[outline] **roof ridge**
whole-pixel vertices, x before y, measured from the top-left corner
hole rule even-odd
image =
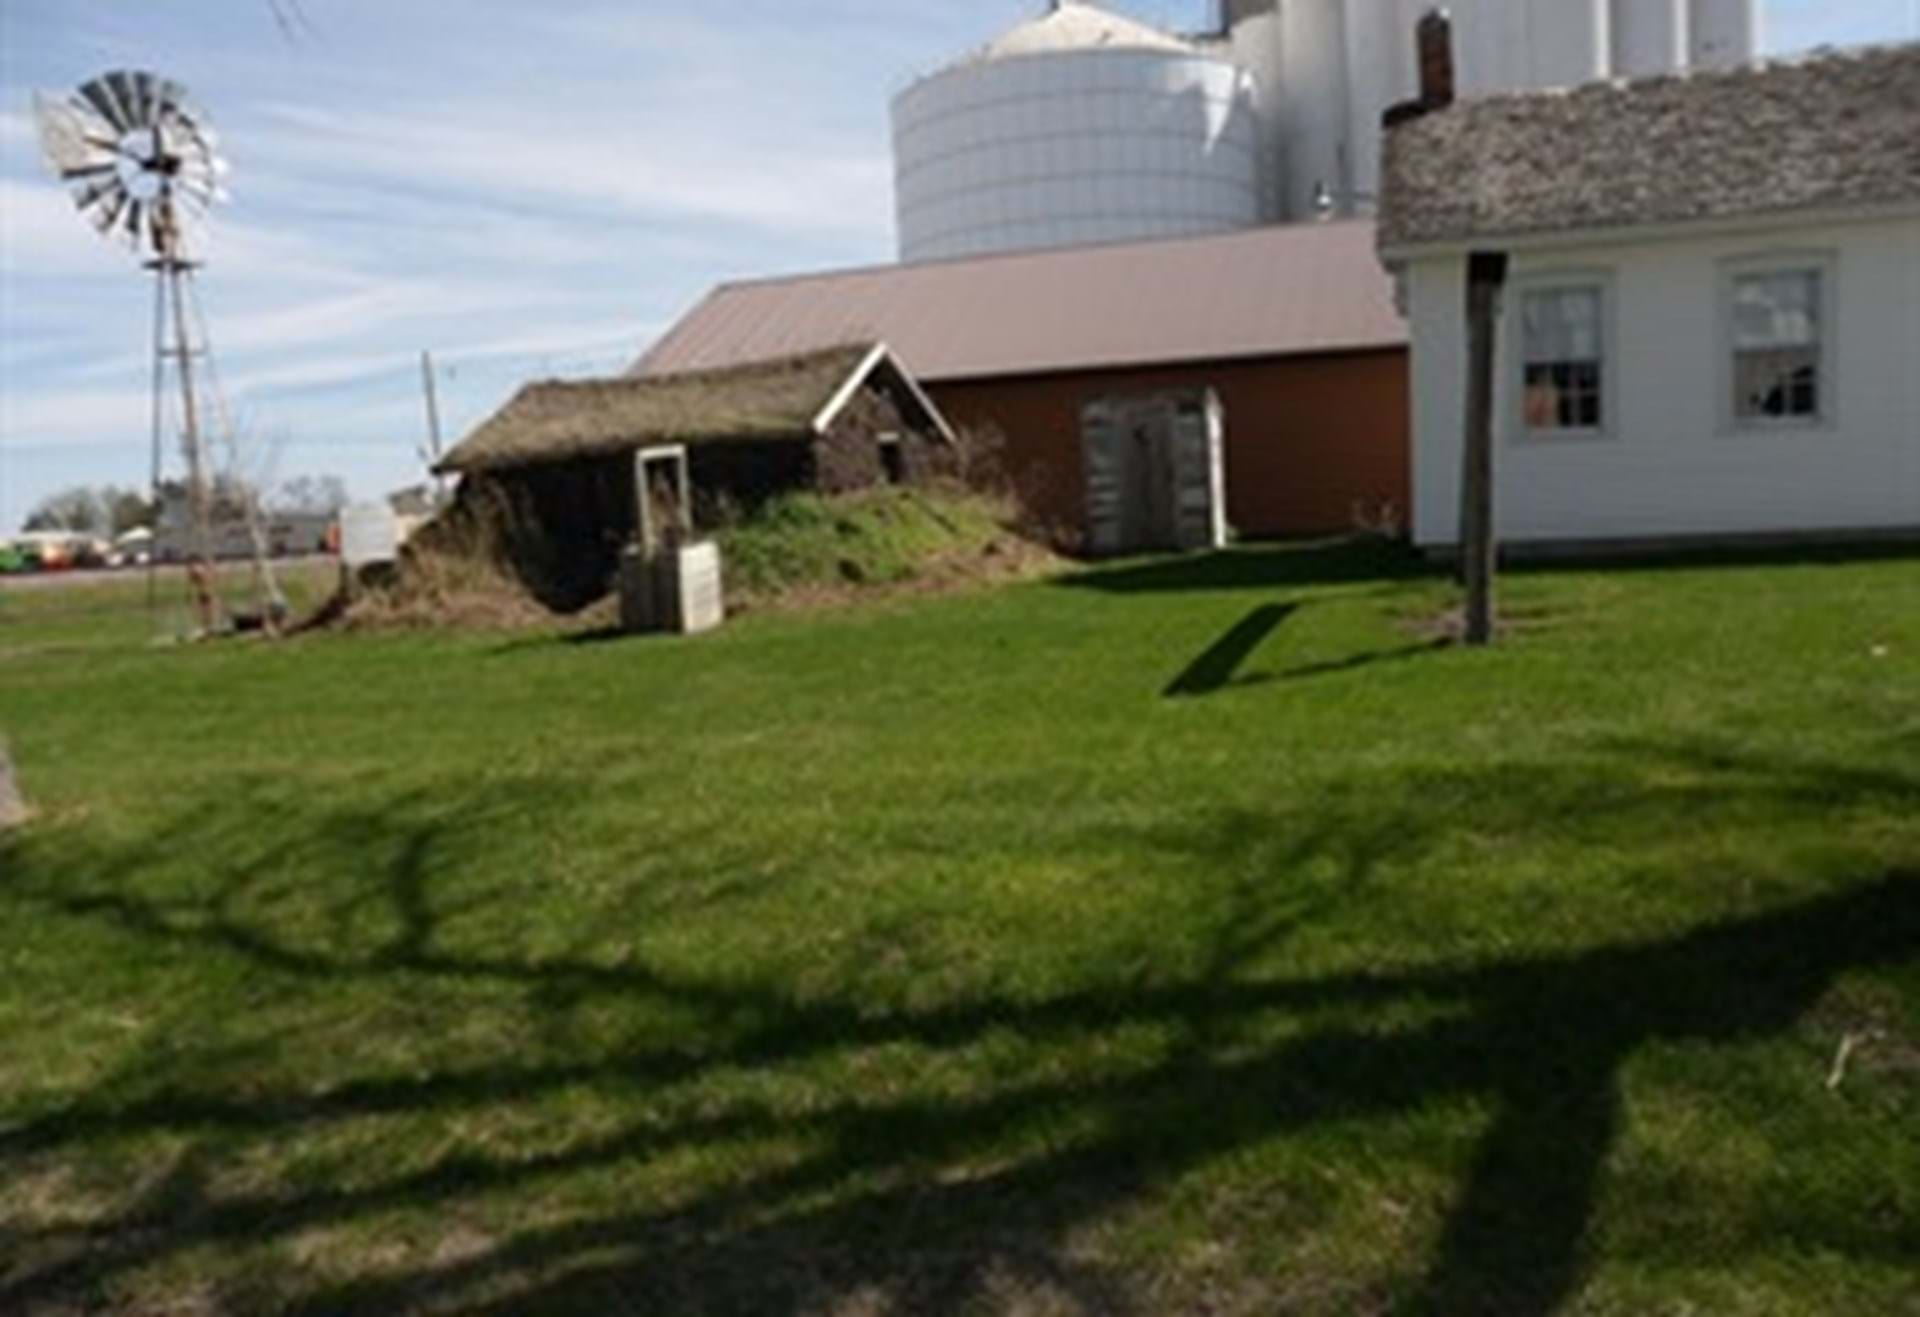
[[[531,381],[523,388],[587,389],[637,385],[654,385],[718,375],[736,375],[756,371],[765,371],[809,365],[836,356],[870,355],[876,347],[884,346],[879,339],[868,338],[737,362],[726,365],[695,367],[675,371],[636,375],[629,368],[613,375],[547,379]]]
[[[727,279],[715,283],[689,313],[724,290],[756,288],[968,264],[984,265],[1059,258],[1126,247],[1148,248],[1233,240],[1250,240],[1253,235],[1283,230],[1291,232],[1336,230],[1376,224],[1372,217],[1347,218],[1260,224],[1210,233],[1148,238],[1128,238],[932,258],[909,262],[895,260],[801,272]]]

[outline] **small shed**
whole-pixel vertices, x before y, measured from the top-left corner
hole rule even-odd
[[[532,383],[449,452],[436,471],[463,477],[458,499],[469,520],[484,524],[497,549],[543,602],[562,611],[576,611],[606,594],[617,572],[619,555],[636,528],[635,452],[674,444],[686,447],[696,521],[710,524],[730,508],[749,510],[777,493],[807,489],[830,494],[926,479],[955,437],[945,418],[885,343],[844,346],[721,368],[660,375]]]

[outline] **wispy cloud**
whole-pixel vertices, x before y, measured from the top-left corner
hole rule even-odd
[[[450,106],[447,118],[430,120],[282,104],[263,107],[263,115],[282,126],[275,159],[282,168],[296,163],[318,173],[351,172],[402,190],[512,197],[530,210],[559,204],[611,228],[652,219],[718,220],[771,231],[812,230],[884,236],[891,174],[885,156],[829,150],[807,153],[802,161],[773,133],[717,153],[710,142],[631,122],[585,126],[550,111],[504,113],[496,103]],[[649,132],[656,134],[641,152],[633,144]]]

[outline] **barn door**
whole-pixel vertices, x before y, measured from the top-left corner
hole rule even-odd
[[[1128,466],[1121,425],[1125,410],[1110,400],[1087,405],[1082,414],[1082,432],[1085,467],[1088,551],[1096,555],[1120,553],[1127,547],[1125,535]]]
[[[1181,549],[1223,548],[1226,540],[1224,448],[1224,415],[1217,396],[1210,389],[1205,394],[1184,396],[1172,402],[1166,428],[1171,452],[1170,480],[1174,502],[1170,544]]]
[[[1082,434],[1085,465],[1088,548],[1094,554],[1217,547],[1225,544],[1223,416],[1217,397],[1210,392],[1098,400],[1082,410]]]
[[[1174,549],[1180,547],[1180,472],[1182,461],[1178,436],[1171,422],[1171,407],[1157,405],[1137,409],[1131,419],[1131,466],[1129,490],[1134,511],[1131,539],[1141,549]]]

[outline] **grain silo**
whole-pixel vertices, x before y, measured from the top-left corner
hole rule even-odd
[[[1227,58],[1203,50],[1199,45],[1086,3],[1062,0],[1048,14],[1015,28],[983,49],[909,87],[894,100],[893,114],[900,255],[910,261],[1086,243],[1191,236],[1247,228],[1263,221],[1251,76]]]
[[[1050,11],[900,94],[893,106],[900,255],[910,261],[1106,241],[1201,235],[1260,225],[1371,212],[1378,187],[1382,111],[1418,94],[1414,28],[1437,0],[1215,0],[1210,31],[1184,36],[1164,32],[1082,0],[1057,0]],[[1760,44],[1759,0],[1450,0],[1458,90],[1469,96],[1735,65],[1755,58]]]
[[[1762,24],[1760,0],[1690,0],[1691,42],[1691,63],[1693,67],[1708,69],[1734,67],[1751,60],[1762,42]]]

